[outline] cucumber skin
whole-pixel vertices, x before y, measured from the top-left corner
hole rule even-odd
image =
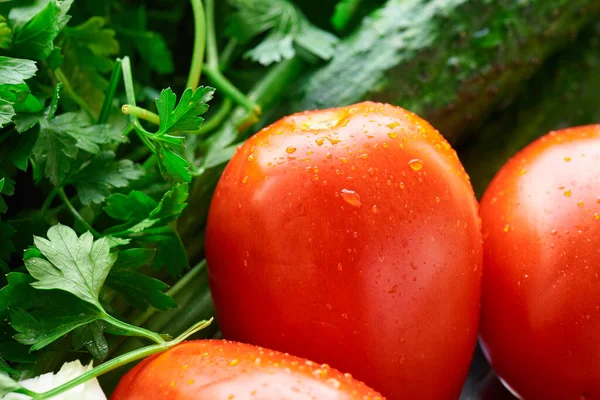
[[[497,171],[517,152],[535,139],[553,130],[582,125],[600,123],[600,22],[581,32],[579,40],[569,47],[553,56],[518,95],[516,101],[508,107],[493,114],[489,120],[476,137],[457,150],[462,161],[470,177],[476,194],[480,196]]]
[[[587,23],[600,14],[600,0],[388,0],[385,6],[364,19],[360,28],[341,42],[332,60],[312,73],[301,85],[292,106],[293,111],[341,106],[368,99],[399,105],[425,118],[453,143],[461,136],[477,129],[493,108],[512,97],[521,84],[531,76],[551,53],[563,46]]]

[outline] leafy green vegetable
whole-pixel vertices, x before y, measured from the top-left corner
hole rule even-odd
[[[37,2],[32,5],[18,8],[13,8],[9,14],[8,19],[13,27],[13,44],[12,49],[15,54],[19,56],[36,60],[43,60],[47,58],[54,48],[54,40],[58,35],[61,29],[65,26],[69,19],[66,14],[74,0],[67,0],[60,2],[56,0],[50,0],[40,12],[39,5],[44,3]]]
[[[111,267],[117,258],[116,254],[110,252],[110,245],[105,238],[94,241],[92,235],[88,232],[79,237],[75,233],[71,228],[59,224],[50,228],[48,232],[48,239],[34,237],[35,245],[46,259],[39,257],[33,257],[25,260],[25,264],[28,270],[37,281],[31,285],[39,289],[57,289],[66,291],[95,306],[100,309],[102,308],[99,302],[99,293]]]
[[[228,22],[228,34],[243,42],[247,42],[254,37],[268,31],[267,35],[261,43],[246,53],[246,57],[265,65],[291,58],[296,54],[295,45],[310,61],[314,58],[328,60],[333,54],[337,38],[333,35],[312,25],[295,5],[287,0],[230,0],[231,5],[238,9],[231,17]]]

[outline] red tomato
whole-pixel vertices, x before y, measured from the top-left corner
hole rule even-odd
[[[366,400],[382,400],[381,395],[369,388],[364,384],[352,378],[350,374],[343,374],[327,365],[320,365],[304,359],[250,345],[227,341],[209,340],[200,340],[183,343],[165,352],[148,358],[139,364],[123,377],[110,400],[151,400],[155,399],[186,400],[238,400],[251,399],[274,400],[306,400],[310,399],[337,400],[361,399]]]
[[[464,381],[476,340],[480,302],[482,247],[477,205],[469,180],[452,147],[425,121],[401,108],[368,102],[347,107],[302,113],[286,117],[257,133],[240,148],[223,173],[212,201],[207,230],[207,255],[210,281],[220,326],[226,337],[288,352],[348,371],[391,399],[456,399]]]
[[[600,125],[582,127],[553,132],[528,146],[507,163],[493,180],[482,199],[481,212],[484,236],[484,257],[483,302],[481,332],[482,343],[495,370],[513,390],[525,399],[587,399],[600,397]]]

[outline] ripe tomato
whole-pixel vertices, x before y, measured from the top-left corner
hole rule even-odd
[[[322,362],[347,371],[392,399],[457,399],[475,346],[479,318],[482,248],[476,201],[467,176],[452,147],[425,121],[401,108],[368,102],[347,107],[301,113],[287,117],[258,132],[239,149],[223,173],[212,201],[207,230],[207,256],[210,282],[220,326],[226,338],[262,345]]]
[[[123,377],[110,400],[151,400],[155,399],[186,400],[236,400],[251,399],[296,400],[319,399],[342,400],[358,399],[369,400],[382,400],[381,395],[369,388],[364,384],[352,378],[350,374],[343,374],[327,365],[320,365],[304,359],[250,345],[227,341],[213,340],[199,340],[186,342],[160,354],[148,358],[139,364]]]
[[[513,390],[525,399],[586,399],[600,397],[600,134],[600,125],[568,129],[551,133],[528,146],[508,162],[496,176],[483,196],[481,207],[484,237],[484,266],[481,338],[493,368]]]

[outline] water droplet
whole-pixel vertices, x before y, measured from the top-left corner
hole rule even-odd
[[[397,138],[397,133],[395,132],[388,132],[388,136],[393,139]]]
[[[319,138],[315,140],[315,141],[318,146],[322,146],[324,142],[325,138]]]
[[[326,382],[330,385],[334,387],[335,389],[339,389],[341,385],[341,384],[338,380],[333,378],[328,378]]]
[[[376,205],[373,205],[372,209],[371,207],[371,210],[373,214],[377,214],[378,212],[377,206]]]
[[[435,201],[436,199],[436,203],[440,203],[441,201],[440,197],[437,197],[436,195]]]
[[[341,263],[338,263],[337,267],[338,271],[342,271],[343,268]]]
[[[347,163],[349,160],[346,158],[339,158],[343,163]]]
[[[248,265],[248,260],[244,260],[244,262],[243,263],[246,268]]]
[[[527,173],[527,169],[523,168],[519,171],[519,175],[523,175]]]
[[[327,376],[327,371],[322,369],[316,369],[311,373],[316,377],[323,377]]]
[[[341,316],[341,318],[347,320],[349,319],[347,313],[342,313]]]
[[[570,197],[571,195],[571,190],[569,189],[565,191],[564,190],[564,194],[566,197]]]
[[[581,207],[584,205],[584,202],[580,200],[578,203],[578,206]]]
[[[357,238],[358,236],[358,232],[354,232],[353,235],[354,238]]]
[[[423,166],[423,161],[419,159],[412,159],[408,163],[412,170],[417,171],[421,170]]]
[[[387,290],[387,293],[392,294],[396,293],[398,288],[398,285],[397,284],[392,287],[392,288]]]
[[[252,154],[250,154],[247,159],[248,161],[252,161],[254,159],[254,155]]]
[[[241,362],[237,359],[232,359],[229,363],[230,366],[236,366]]]
[[[567,162],[571,161],[571,157],[567,156],[562,159],[565,159],[563,160]]]
[[[600,213],[594,213],[594,217],[596,220],[600,219]]]
[[[552,229],[551,232],[552,235],[557,235],[558,231],[556,229]]]
[[[367,159],[368,155],[369,154],[364,153],[366,154],[363,154],[357,158],[363,159]]]
[[[361,203],[360,197],[358,193],[352,190],[344,189],[342,189],[341,194],[342,199],[352,206],[360,209]]]
[[[506,224],[503,229],[505,231],[503,232],[507,232],[509,231],[511,227],[510,224]]]
[[[287,146],[286,151],[289,155],[290,154],[294,153],[297,149],[294,147],[290,147],[292,146],[288,147]]]
[[[242,179],[242,183],[246,183],[248,180],[248,176],[246,176]]]

